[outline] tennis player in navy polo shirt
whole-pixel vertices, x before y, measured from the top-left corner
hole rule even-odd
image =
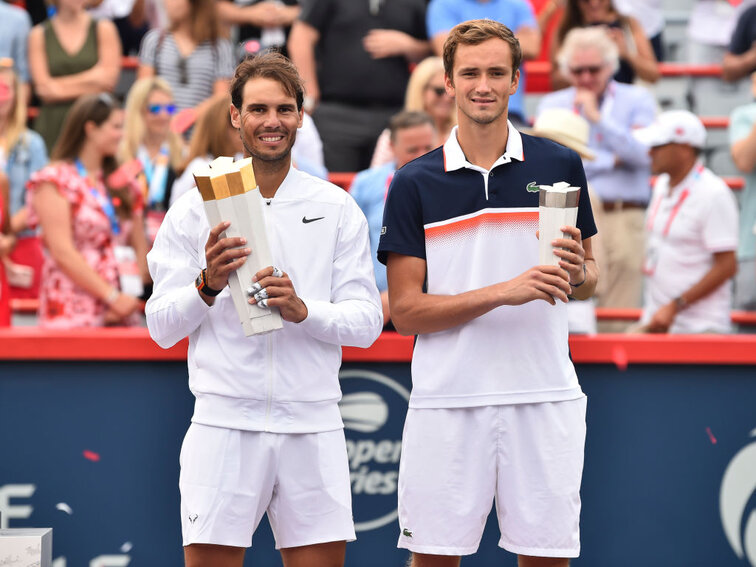
[[[580,487],[583,464],[586,401],[569,356],[566,304],[569,297],[585,299],[593,295],[599,273],[591,251],[590,237],[596,233],[580,157],[575,152],[548,140],[519,133],[507,119],[508,100],[518,87],[521,49],[511,30],[492,20],[470,20],[453,28],[444,46],[446,90],[457,98],[458,124],[444,146],[409,163],[396,173],[389,191],[378,255],[387,266],[391,316],[399,333],[418,336],[412,363],[413,388],[404,433],[399,482],[400,547],[413,551],[413,567],[458,566],[461,556],[476,553],[494,497],[501,533],[500,546],[519,555],[519,567],[562,567],[579,554]],[[561,181],[581,187],[576,228],[563,228],[572,238],[554,240],[560,266],[538,266],[538,186]]]

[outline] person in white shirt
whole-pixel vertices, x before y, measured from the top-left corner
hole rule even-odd
[[[657,333],[727,333],[730,329],[731,281],[737,270],[736,251],[738,242],[738,214],[736,201],[726,183],[702,164],[699,154],[705,143],[706,131],[700,120],[689,111],[673,110],[661,114],[652,125],[634,132],[638,140],[650,147],[653,174],[658,175],[646,218],[646,244],[644,296],[641,330]]]
[[[351,511],[350,480],[342,419],[337,405],[341,395],[338,379],[342,345],[366,347],[373,343],[382,329],[381,303],[374,281],[366,219],[352,198],[342,189],[291,167],[291,148],[302,120],[303,87],[295,67],[279,53],[266,53],[239,64],[231,89],[231,119],[242,140],[246,156],[251,156],[263,204],[263,215],[274,265],[258,271],[252,279],[267,291],[268,305],[280,309],[284,329],[245,338],[227,284],[230,274],[245,262],[251,251],[243,239],[222,237],[228,222],[209,227],[199,193],[191,190],[169,209],[148,259],[155,286],[145,311],[151,335],[160,346],[167,348],[188,335],[189,385],[196,399],[192,423],[182,446],[180,479],[182,527],[186,566],[241,567],[245,551],[263,514],[267,514],[286,567],[342,566],[346,541],[356,539]]]

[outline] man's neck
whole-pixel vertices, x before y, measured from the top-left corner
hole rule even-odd
[[[466,158],[472,164],[490,170],[493,165],[506,151],[509,133],[506,116],[502,114],[502,119],[490,124],[482,125],[466,120],[460,121],[457,132],[458,142]]]
[[[290,155],[286,158],[275,161],[265,161],[253,158],[253,167],[256,180],[262,196],[267,199],[275,197],[276,192],[286,177],[291,166],[291,159]],[[247,153],[244,157],[250,157]]]

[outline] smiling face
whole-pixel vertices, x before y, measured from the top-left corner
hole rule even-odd
[[[290,159],[290,152],[296,138],[296,132],[302,123],[302,112],[297,110],[296,99],[286,93],[281,83],[272,79],[257,77],[248,80],[244,86],[243,91],[241,110],[231,105],[232,126],[239,129],[246,155],[262,161],[273,162]]]
[[[506,123],[509,97],[517,91],[519,77],[519,70],[512,76],[512,56],[509,44],[503,40],[494,37],[476,45],[459,44],[455,57],[452,78],[446,77],[446,87],[449,94],[456,97],[459,121],[467,120],[480,125],[486,125],[503,121]]]
[[[168,137],[172,117],[175,112],[175,104],[171,95],[161,90],[153,90],[148,96],[142,111],[146,132],[150,136],[164,139]]]

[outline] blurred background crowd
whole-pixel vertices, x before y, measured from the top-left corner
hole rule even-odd
[[[756,78],[756,0],[47,0],[0,2],[0,325],[29,324],[61,328],[143,324],[142,307],[152,288],[145,260],[167,208],[195,186],[191,172],[222,155],[239,155],[243,148],[230,120],[228,86],[237,62],[264,49],[279,49],[293,60],[305,81],[304,121],[292,153],[295,166],[317,177],[328,178],[350,191],[367,216],[375,253],[386,193],[397,168],[444,143],[456,125],[456,105],[445,84],[441,47],[450,29],[466,19],[491,18],[510,26],[521,42],[524,59],[519,89],[509,102],[509,121],[522,132],[549,137],[578,151],[583,159],[599,233],[595,244],[602,276],[596,299],[569,304],[572,333],[635,331],[683,333],[749,331],[731,324],[731,312],[756,312]],[[596,320],[596,309],[638,309],[639,322]],[[375,261],[376,280],[384,296],[384,316],[390,325],[384,268]],[[32,317],[18,305],[33,306]]]

